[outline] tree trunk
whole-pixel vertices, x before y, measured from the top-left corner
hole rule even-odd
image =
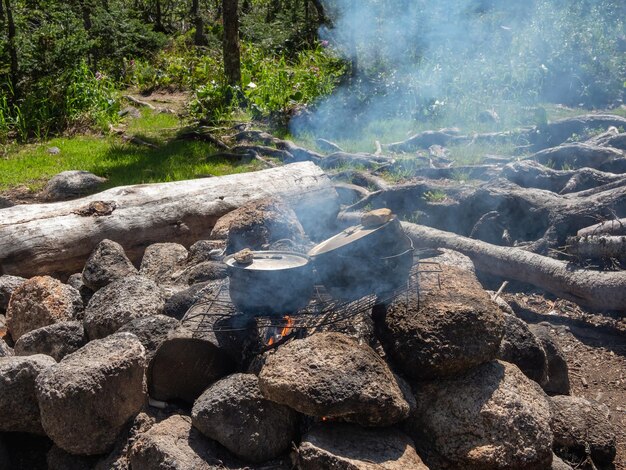
[[[239,86],[241,82],[240,47],[239,40],[239,27],[238,0],[222,0],[224,30],[223,47],[224,71],[227,83],[232,86]]]
[[[163,25],[162,12],[161,4],[161,0],[156,0],[155,7],[155,14],[156,12],[155,21],[155,31],[165,33],[165,29]]]
[[[204,25],[202,17],[200,13],[199,6],[199,0],[192,0],[192,5],[191,14],[192,20],[195,28],[194,41],[195,46],[202,46],[206,45],[206,39],[204,36]]]
[[[511,247],[501,247],[442,231],[414,224],[402,222],[405,231],[417,247],[432,248],[445,248],[458,251],[470,257],[479,271],[502,277],[534,285],[561,298],[567,299],[594,310],[626,312],[626,271],[610,272],[601,272],[575,268],[567,263]]]
[[[87,197],[72,201],[47,204],[20,205],[3,209],[0,224],[0,273],[19,275],[28,277],[39,274],[55,274],[65,275],[80,271],[93,248],[104,238],[116,241],[124,247],[131,260],[138,263],[146,246],[153,243],[170,241],[189,245],[200,239],[207,238],[216,221],[223,215],[249,201],[270,196],[283,197],[292,205],[308,234],[314,237],[325,236],[324,230],[334,223],[338,207],[337,196],[332,184],[320,168],[309,162],[303,162],[251,173],[167,183],[135,185],[115,188]]]
[[[13,95],[13,99],[16,100],[19,98],[19,90],[18,86],[19,72],[16,39],[16,29],[10,0],[4,0],[6,13],[8,32],[8,42],[10,61],[10,79]]]

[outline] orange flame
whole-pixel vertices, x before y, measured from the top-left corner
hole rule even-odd
[[[289,334],[293,328],[295,322],[290,316],[286,315],[284,318],[286,322],[285,326],[283,326],[279,333],[270,337],[267,344],[270,346],[274,344],[279,340]]]

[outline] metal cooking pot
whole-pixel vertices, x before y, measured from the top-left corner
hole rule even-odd
[[[283,315],[294,312],[306,306],[313,295],[314,287],[312,268],[309,257],[299,253],[280,251],[254,251],[252,263],[246,264],[240,264],[234,259],[234,255],[227,256],[224,260],[227,266],[229,278],[229,292],[232,302],[240,311],[256,315]]]
[[[375,227],[353,226],[314,247],[309,253],[313,261],[318,280],[333,296],[346,300],[353,300],[372,293],[382,296],[401,286],[408,278],[413,262],[413,254],[414,250],[412,242],[403,231],[399,221],[395,217],[388,222]]]

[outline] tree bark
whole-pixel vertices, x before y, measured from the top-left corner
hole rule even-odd
[[[308,161],[262,171],[219,177],[167,183],[137,185],[114,188],[91,196],[72,201],[47,204],[20,205],[2,210],[0,225],[0,273],[19,275],[28,277],[39,274],[54,274],[65,275],[80,271],[93,248],[104,238],[116,241],[124,247],[131,260],[138,263],[146,246],[153,243],[170,241],[189,245],[208,236],[215,222],[223,215],[249,201],[270,196],[283,197],[295,210],[308,234],[314,236],[324,236],[329,225],[334,223],[338,207],[337,195],[331,182],[320,168]]]
[[[227,83],[232,86],[239,86],[241,82],[240,45],[239,40],[239,25],[238,0],[223,0],[222,3],[224,32],[223,45],[223,49],[224,71]]]
[[[445,248],[458,251],[470,257],[479,271],[506,278],[534,285],[559,297],[570,300],[593,310],[626,312],[626,271],[610,272],[591,271],[574,267],[567,263],[515,248],[501,247],[442,231],[414,224],[403,222],[402,227],[417,247],[432,248]]]
[[[194,42],[195,46],[202,46],[206,45],[206,39],[204,35],[204,25],[202,17],[200,13],[199,4],[199,0],[192,0],[192,4],[191,13],[192,20],[195,27]]]
[[[10,61],[10,78],[12,89],[13,100],[17,100],[19,97],[19,89],[18,85],[19,77],[19,70],[16,41],[16,28],[13,16],[13,13],[10,0],[4,0],[6,13],[8,34],[7,38],[8,42]]]

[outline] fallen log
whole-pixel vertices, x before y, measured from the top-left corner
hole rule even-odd
[[[320,166],[325,169],[332,169],[345,166],[357,166],[369,169],[373,169],[378,167],[383,164],[390,164],[394,162],[392,158],[370,154],[360,153],[355,154],[344,152],[336,152],[334,153],[322,158],[319,162]]]
[[[621,219],[609,220],[580,229],[577,233],[577,236],[581,237],[588,236],[611,235],[616,236],[621,236],[626,235],[626,218]]]
[[[308,233],[314,237],[335,219],[338,208],[338,198],[331,181],[320,168],[309,162],[304,162],[256,172],[185,181],[117,187],[94,195],[72,201],[44,204],[20,205],[4,209],[0,215],[0,272],[28,277],[38,274],[54,274],[65,275],[80,271],[93,248],[104,238],[116,241],[123,246],[131,260],[137,262],[148,244],[169,241],[189,245],[202,238],[207,238],[213,226],[219,217],[249,201],[270,196],[283,197],[295,210]]]
[[[591,271],[574,267],[568,263],[532,253],[517,248],[501,247],[424,226],[403,222],[402,226],[417,248],[445,248],[458,251],[470,257],[479,271],[505,278],[531,284],[562,298],[567,299],[593,310],[626,312],[626,271],[610,272]]]
[[[626,259],[626,236],[618,236],[603,235],[599,236],[584,236],[568,237],[565,247],[565,252],[580,260],[603,260],[601,261],[616,260],[622,262]]]
[[[613,167],[623,165],[621,162],[626,155],[623,151],[616,149],[583,143],[571,143],[540,151],[528,158],[545,165],[560,169],[567,167],[576,169],[577,168],[588,167],[600,170],[609,171],[613,171]]]

